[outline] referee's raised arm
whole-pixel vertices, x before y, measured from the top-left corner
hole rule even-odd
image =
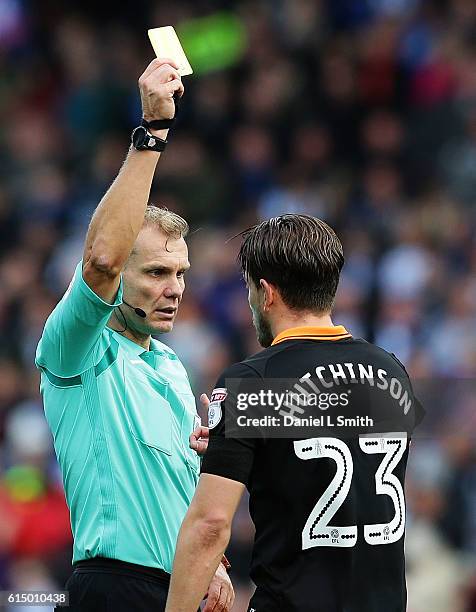
[[[175,113],[174,95],[181,96],[184,90],[174,62],[166,58],[153,60],[138,80],[142,100],[143,124],[133,132],[133,143],[121,170],[95,211],[86,237],[82,265],[78,265],[72,281],[67,291],[47,320],[36,354],[36,366],[58,377],[73,377],[81,374],[97,363],[107,348],[106,344],[99,343],[101,335],[116,308],[123,302],[121,280],[121,275],[144,221],[153,176],[159,158],[166,145],[167,127]]]
[[[126,159],[118,175],[96,209],[87,233],[83,257],[83,278],[93,291],[107,302],[112,302],[118,290],[121,272],[130,254],[135,241],[142,226],[155,169],[166,141],[168,129],[153,130],[150,125],[146,128],[139,128]],[[175,62],[166,58],[157,58],[152,61],[138,80],[142,104],[143,118],[146,122],[165,120],[173,118],[175,113],[174,95],[179,97],[183,95],[184,88]]]

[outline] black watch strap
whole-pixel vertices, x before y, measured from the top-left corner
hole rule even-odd
[[[148,121],[142,118],[141,125],[149,130],[151,129],[158,130],[163,129],[167,129],[173,126],[176,120],[179,109],[179,102],[180,98],[175,93],[173,97],[175,106],[175,113],[173,118]]]
[[[149,130],[152,129],[156,130],[167,129],[173,126],[175,122],[175,118],[169,119],[156,120],[148,121],[142,118],[141,125]]]
[[[143,126],[139,126],[132,131],[132,144],[136,150],[142,151],[143,150],[147,150],[159,152],[163,152],[168,142],[154,135],[153,135]]]

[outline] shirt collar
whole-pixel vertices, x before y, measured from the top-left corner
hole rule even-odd
[[[341,324],[336,326],[324,327],[305,326],[299,327],[295,327],[287,329],[278,334],[273,340],[272,345],[277,344],[285,340],[305,339],[310,340],[329,340],[334,341],[352,337],[350,333]]]
[[[152,352],[156,355],[168,355],[170,351],[167,351],[162,343],[154,338],[151,338],[150,344],[149,351],[135,342],[131,340],[122,334],[111,328],[107,328],[115,335],[115,337],[128,352],[132,355],[137,357],[145,353]]]
[[[115,337],[120,343],[131,355],[136,356],[140,356],[141,354],[149,352],[149,351],[135,342],[131,340],[122,334],[111,328],[108,329],[114,333]],[[152,343],[152,338],[151,340],[150,347],[150,351],[156,352]]]

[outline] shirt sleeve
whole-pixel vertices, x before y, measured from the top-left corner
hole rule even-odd
[[[250,478],[256,451],[260,440],[259,438],[248,438],[226,437],[225,424],[226,410],[230,408],[229,402],[234,400],[229,395],[226,386],[226,379],[260,378],[259,374],[249,366],[239,363],[228,368],[219,378],[215,388],[212,393],[209,408],[209,420],[210,434],[208,447],[202,462],[201,473],[208,473],[235,480],[249,486]]]
[[[115,307],[122,303],[122,276],[114,304],[107,303],[94,292],[83,279],[82,270],[82,261],[77,266],[72,280],[66,292],[47,320],[36,353],[35,365],[40,368],[45,368],[55,375],[61,377],[67,377],[79,375],[100,360],[99,347],[101,335]]]

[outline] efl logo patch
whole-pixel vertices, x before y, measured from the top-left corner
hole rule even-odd
[[[222,417],[222,412],[221,403],[226,399],[227,395],[227,388],[217,388],[212,391],[208,412],[208,427],[211,429],[218,425]]]

